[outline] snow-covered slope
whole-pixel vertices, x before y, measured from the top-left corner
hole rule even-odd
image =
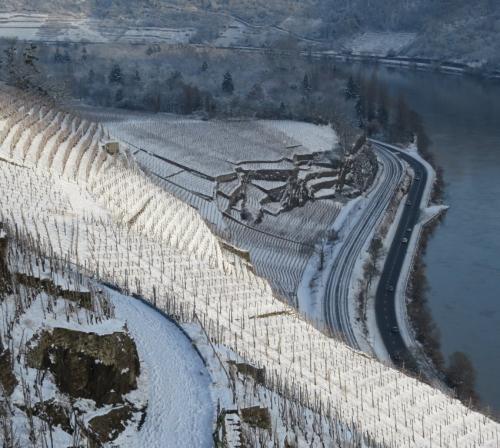
[[[117,333],[130,335],[135,342],[140,362],[140,374],[137,381],[137,388],[124,396],[125,403],[133,406],[133,415],[122,433],[113,441],[112,446],[129,447],[147,446],[160,448],[166,446],[190,448],[212,447],[212,424],[214,419],[216,402],[212,399],[210,377],[202,359],[184,332],[149,306],[135,299],[83,278],[68,265],[57,266],[54,259],[35,255],[36,248],[29,250],[29,241],[19,245],[9,234],[7,262],[10,268],[14,289],[5,291],[2,277],[5,273],[0,270],[0,331],[2,335],[0,355],[5,358],[4,348],[11,349],[12,371],[17,379],[17,386],[6,396],[3,388],[0,403],[2,412],[6,409],[4,399],[11,412],[0,429],[0,440],[10,446],[5,439],[10,432],[22,446],[30,446],[30,439],[38,446],[44,446],[51,439],[54,447],[73,446],[76,437],[64,424],[56,423],[48,431],[47,420],[36,416],[31,424],[23,408],[29,402],[34,409],[43,408],[45,402],[67,403],[69,397],[58,390],[57,381],[46,371],[40,381],[40,371],[25,365],[26,349],[35,335],[56,329],[65,329],[76,332],[102,336]],[[88,308],[75,306],[73,302],[28,285],[27,280],[15,280],[16,273],[50,282],[66,291],[75,291],[87,294],[92,298]],[[110,405],[98,406],[91,400],[72,397],[71,407],[80,411],[79,420],[70,424],[75,432],[78,424],[87,425],[93,418],[110,411]],[[2,359],[2,376],[0,385],[5,384],[5,366]],[[7,241],[3,228],[0,232],[0,240]],[[105,341],[97,348],[106,353]],[[12,421],[12,431],[5,431]],[[34,435],[28,430],[35,427]]]
[[[0,198],[0,208],[4,220],[21,234],[36,239],[46,252],[70,259],[86,271],[142,295],[180,320],[200,322],[214,342],[228,347],[241,358],[266,369],[265,383],[270,388],[318,412],[369,441],[395,447],[459,446],[463,447],[496,446],[500,425],[480,414],[469,410],[458,401],[322,334],[296,315],[296,311],[274,298],[267,283],[256,276],[243,260],[231,253],[226,253],[196,212],[159,188],[139,170],[124,152],[112,157],[99,146],[87,148],[79,142],[72,146],[64,143],[41,145],[41,157],[31,157],[35,151],[29,146],[24,157],[21,144],[11,144],[19,126],[17,119],[10,118],[24,103],[26,112],[33,113],[33,99],[24,98],[13,108],[13,97],[5,93],[0,111],[11,110],[3,119],[9,121],[0,151],[0,156],[9,162],[0,162],[0,185],[7,194]],[[63,122],[75,132],[77,121],[70,117]],[[130,210],[138,211],[131,219]],[[70,147],[67,162],[63,162]],[[76,160],[82,161],[76,170]]]
[[[190,341],[177,327],[147,305],[129,296],[123,295],[112,290],[108,290],[115,308],[116,318],[125,322],[131,335],[135,340],[141,361],[141,365],[148,385],[147,399],[148,405],[147,416],[141,430],[131,435],[128,440],[119,446],[137,447],[141,446],[156,447],[168,446],[181,448],[204,447],[212,447],[212,426],[215,410],[210,390],[210,376],[197,352],[193,348]]]

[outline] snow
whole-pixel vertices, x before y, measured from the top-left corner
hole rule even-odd
[[[25,382],[28,399],[33,405],[39,402],[54,399],[61,403],[67,402],[68,398],[60,393],[50,372],[45,372],[41,382],[38,370],[27,366],[25,362],[25,344],[42,331],[51,331],[56,328],[63,328],[76,331],[104,335],[124,331],[124,322],[119,320],[101,315],[97,312],[97,307],[92,311],[68,305],[70,303],[62,298],[55,299],[42,292],[36,292],[19,285],[15,294],[3,296],[0,308],[2,334],[7,335],[6,326],[12,325],[10,332],[10,340],[5,341],[11,348],[14,362],[12,371],[19,381],[8,402],[13,410],[9,415],[16,438],[21,446],[30,446],[27,419],[22,407],[28,402],[22,389],[23,378]],[[52,278],[56,284],[63,284],[76,286],[76,290],[88,290],[84,284],[75,284],[70,279],[69,273],[53,272],[49,273],[40,269],[41,263],[35,263],[35,258],[20,249],[14,242],[10,240],[9,264],[15,273],[17,267],[23,267],[22,272],[32,272],[40,278]],[[111,405],[98,408],[92,400],[75,398],[72,403],[73,407],[83,412],[81,418],[88,422],[92,417],[110,411]],[[72,445],[72,436],[63,431],[59,426],[53,426],[50,436],[55,447]],[[145,405],[142,388],[144,383],[142,376],[139,380],[139,388],[125,397],[139,408]],[[41,431],[34,443],[38,446],[46,446],[41,438],[49,438],[48,432],[43,436]],[[37,417],[32,417],[35,431],[44,426],[43,421]],[[132,430],[138,422],[136,412],[129,426],[128,431]],[[15,312],[19,313],[17,318]],[[48,261],[45,266],[49,266]]]
[[[147,42],[183,44],[189,43],[191,38],[197,31],[193,28],[176,28],[140,26],[136,27],[123,25],[118,27],[115,22],[93,18],[86,18],[54,13],[50,15],[31,13],[20,14],[2,12],[0,16],[0,38],[17,38],[21,40],[39,41],[80,42],[100,43],[119,42],[142,43]]]
[[[335,188],[324,188],[314,192],[314,198],[317,199],[330,199],[335,197],[337,193]]]
[[[424,447],[444,445],[495,447],[499,425],[477,412],[473,412],[454,399],[431,387],[405,375],[317,331],[291,308],[274,297],[268,282],[257,276],[244,260],[222,250],[218,241],[196,211],[157,186],[131,161],[120,155],[112,159],[99,149],[85,176],[72,178],[78,185],[80,194],[92,201],[86,210],[72,210],[60,178],[67,179],[71,170],[62,173],[42,160],[27,168],[0,162],[0,183],[7,193],[0,197],[1,217],[11,229],[16,225],[20,234],[38,241],[43,250],[76,263],[88,273],[119,285],[154,301],[159,307],[183,322],[192,322],[196,314],[213,343],[228,348],[255,366],[265,366],[267,381],[298,405],[297,413],[302,416],[304,407],[330,415],[330,419],[381,444],[403,447]],[[124,225],[123,216],[142,196],[152,194],[152,199],[132,225]],[[349,229],[349,218],[355,210],[351,210],[340,217],[343,231]],[[25,165],[17,147],[11,156],[18,165]],[[5,158],[10,149],[4,145],[0,148],[0,156]],[[95,209],[106,210],[105,216],[93,216]],[[361,198],[350,207],[360,206]]]
[[[286,185],[286,181],[261,180],[251,180],[252,184],[253,184],[262,189],[265,191],[271,191],[278,188],[284,188]]]
[[[337,135],[330,125],[314,125],[309,123],[286,120],[262,120],[261,123],[266,127],[272,129],[276,129],[282,132],[296,141],[306,149],[306,152],[325,152],[333,150],[338,142]],[[304,152],[302,148],[297,148],[290,151],[297,153]]]
[[[136,344],[141,362],[141,379],[144,374],[148,389],[147,394],[148,407],[146,420],[140,432],[131,434],[116,441],[119,446],[130,447],[147,446],[153,448],[173,447],[184,448],[212,447],[212,425],[215,410],[210,391],[211,379],[201,359],[186,336],[171,322],[152,308],[138,300],[106,288],[115,307],[116,318],[127,323],[127,327]]]
[[[24,312],[13,328],[13,347],[19,347],[22,341],[28,341],[42,329],[62,328],[82,332],[106,335],[127,330],[128,334],[134,339],[141,363],[137,389],[128,393],[125,398],[139,408],[147,406],[146,420],[138,433],[135,424],[129,424],[112,446],[125,447],[147,446],[161,448],[168,446],[183,448],[200,447],[211,447],[215,405],[211,393],[211,380],[203,361],[186,336],[177,326],[145,303],[95,283],[77,284],[69,273],[47,272],[40,270],[40,263],[30,263],[30,258],[18,256],[11,264],[20,272],[31,273],[39,278],[50,278],[55,284],[81,291],[99,290],[110,299],[114,309],[114,317],[107,319],[89,319],[89,310],[76,307],[68,314],[68,302],[60,298],[49,306],[49,297],[44,293],[38,294]],[[85,420],[89,421],[93,416],[104,414],[110,410],[110,406],[96,408],[92,400],[76,399],[75,406],[85,411]],[[49,374],[42,386],[44,401],[56,396],[62,399]],[[0,308],[1,322],[13,317],[13,303],[8,296]],[[56,442],[54,446],[69,446],[71,437],[56,426],[54,437]],[[13,418],[22,441],[26,435],[22,427],[23,417],[17,413]],[[12,398],[14,402],[23,403],[23,398],[18,386]],[[36,370],[29,368],[24,371],[29,379],[36,378]]]
[[[342,206],[339,213],[331,225],[331,229],[338,234],[338,241],[331,243],[323,241],[317,243],[314,253],[309,259],[306,266],[297,291],[298,307],[301,313],[318,326],[323,326],[324,317],[323,298],[325,294],[327,275],[330,271],[343,239],[359,216],[367,202],[366,197],[360,196]],[[323,249],[324,253],[324,265],[323,270],[319,271],[320,265],[320,254]]]
[[[246,162],[262,162],[273,163],[270,168],[278,168],[284,165],[274,163],[287,158],[292,158],[294,154],[308,154],[329,151],[335,147],[337,140],[336,132],[329,126],[319,126],[307,123],[284,120],[238,120],[230,121],[214,120],[208,121],[163,113],[155,114],[126,112],[109,109],[92,109],[82,106],[81,113],[89,118],[103,120],[112,135],[134,149],[142,148],[150,153],[158,155],[212,177],[233,173],[236,165],[242,165]],[[151,170],[153,164],[164,164],[168,162],[157,159],[146,166]],[[142,164],[145,153],[139,155]]]
[[[384,56],[391,51],[398,53],[402,51],[412,43],[416,38],[416,33],[382,32],[366,32],[356,36],[352,41],[347,43],[345,47],[352,50],[355,53],[361,53]]]
[[[223,32],[218,37],[213,43],[213,45],[223,47],[228,47],[233,45],[237,43],[242,39],[246,37],[252,37],[253,34],[246,25],[239,21],[233,20]]]

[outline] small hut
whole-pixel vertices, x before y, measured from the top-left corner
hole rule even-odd
[[[119,143],[115,141],[108,141],[103,144],[103,148],[108,154],[113,156],[117,154],[118,154],[120,147],[119,148]]]

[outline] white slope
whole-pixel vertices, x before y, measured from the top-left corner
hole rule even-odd
[[[210,390],[210,377],[201,359],[186,336],[171,322],[155,310],[134,298],[120,294],[108,289],[115,308],[116,318],[127,323],[129,333],[135,340],[141,363],[141,378],[144,374],[148,389],[147,396],[148,406],[146,419],[140,432],[121,437],[116,443],[123,447],[175,448],[210,448],[212,444],[212,425],[215,410],[212,401]]]
[[[0,210],[11,227],[18,223],[20,232],[40,241],[43,248],[86,267],[89,271],[151,299],[155,297],[157,305],[185,321],[191,321],[197,314],[213,341],[226,346],[251,363],[265,367],[270,385],[290,398],[365,436],[366,440],[393,447],[457,446],[467,448],[498,446],[500,426],[486,417],[465,407],[457,400],[393,369],[322,334],[296,315],[295,311],[274,298],[267,282],[255,276],[239,257],[224,252],[209,229],[196,212],[153,184],[124,154],[111,158],[99,147],[89,160],[88,176],[73,177],[82,195],[88,198],[89,206],[83,211],[72,205],[64,190],[68,180],[62,180],[57,166],[35,165],[31,169],[2,162],[0,166],[0,181],[7,194],[0,198]],[[10,145],[0,147],[0,156],[19,165],[25,165],[16,145],[10,155]],[[152,194],[154,198],[134,220],[128,222],[124,219],[143,197]],[[73,170],[63,172],[63,179]],[[79,174],[88,172],[84,166]]]

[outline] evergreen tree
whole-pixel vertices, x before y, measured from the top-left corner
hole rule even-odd
[[[60,51],[59,47],[57,47],[54,56],[54,62],[56,63],[60,63],[64,62],[64,58]]]
[[[345,96],[347,100],[356,99],[359,95],[359,87],[355,81],[354,80],[353,75],[349,76],[345,91]]]
[[[118,89],[115,95],[115,103],[119,103],[123,100],[124,96],[122,88]]]
[[[201,68],[201,72],[206,72],[208,69],[208,64],[205,60],[202,64]]]
[[[308,74],[305,74],[302,83],[302,89],[305,94],[309,94],[311,91],[311,85]]]
[[[222,84],[222,91],[228,94],[232,94],[234,91],[234,86],[231,73],[228,70],[224,75],[223,81]]]
[[[134,73],[133,78],[132,78],[135,83],[140,83],[141,81],[141,77],[138,69],[136,69]]]
[[[88,82],[89,84],[93,84],[95,80],[96,75],[93,69],[90,69],[88,75]]]
[[[119,65],[115,63],[111,70],[109,77],[109,82],[111,83],[122,84],[123,82],[123,77],[121,69]]]
[[[377,118],[383,130],[387,130],[389,119],[389,99],[386,88],[382,85],[379,90],[378,94],[377,107],[377,113],[376,111]]]
[[[35,64],[37,63],[39,59],[36,55],[37,47],[35,44],[31,44],[24,48],[23,52],[23,56],[24,64],[27,66],[32,68],[34,72],[38,73],[39,72]]]
[[[366,114],[365,103],[364,99],[362,96],[358,96],[356,100],[355,108],[359,124],[359,127],[363,128],[364,124],[364,119]]]
[[[84,62],[87,61],[88,57],[88,53],[86,47],[83,47],[81,56],[81,60]]]
[[[394,121],[391,127],[391,139],[398,142],[404,143],[408,141],[411,137],[412,132],[410,128],[410,111],[403,95],[399,95],[396,106],[395,110],[395,114]]]
[[[286,115],[286,107],[284,103],[285,102],[281,102],[279,108],[279,116],[280,118],[284,118]]]
[[[378,95],[378,91],[379,83],[376,74],[374,73],[371,78],[369,82],[365,84],[365,89],[364,95],[366,103],[366,118],[369,122],[376,118],[376,100]]]
[[[69,53],[66,49],[62,57],[62,62],[67,63],[71,62],[71,58]]]

